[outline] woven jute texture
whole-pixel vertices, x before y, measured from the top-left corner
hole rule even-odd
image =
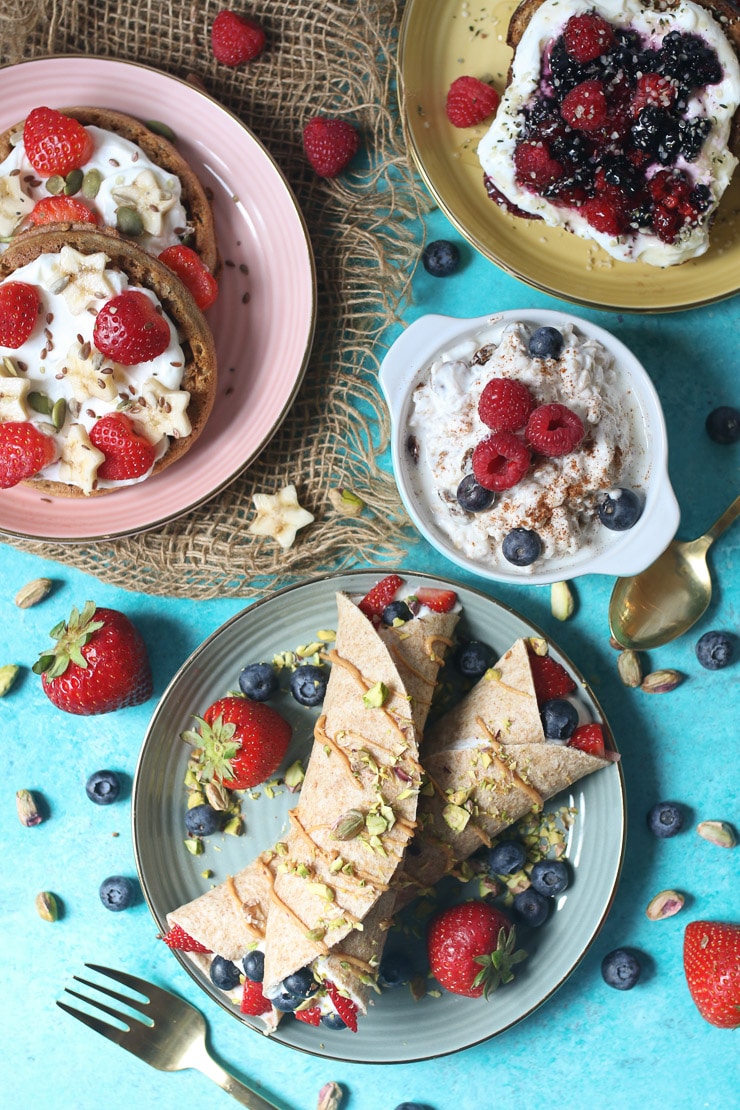
[[[260,457],[220,495],[163,528],[113,542],[72,545],[13,540],[17,547],[80,569],[119,587],[165,596],[250,598],[299,578],[364,564],[379,565],[399,560],[413,535],[392,478],[376,465],[376,457],[386,448],[389,428],[376,377],[382,337],[402,306],[419,250],[413,227],[424,202],[408,162],[394,92],[396,43],[401,5],[393,0],[255,0],[234,7],[259,19],[268,34],[268,50],[255,62],[235,69],[218,64],[210,51],[210,25],[224,3],[150,0],[7,0],[0,8],[0,48],[3,65],[50,54],[87,54],[143,63],[202,86],[245,122],[273,155],[291,184],[309,229],[318,269],[317,330],[305,380],[288,416]],[[301,142],[303,123],[316,114],[344,117],[358,125],[368,157],[338,179],[319,179],[307,164]],[[316,517],[287,552],[272,540],[248,535],[254,492],[274,493],[293,482],[301,501]],[[343,487],[356,492],[368,505],[360,517],[343,517],[331,506],[330,491]]]

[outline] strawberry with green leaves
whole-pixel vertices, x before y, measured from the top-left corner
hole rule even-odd
[[[740,1028],[740,924],[701,920],[690,922],[686,927],[684,935],[683,961],[686,980],[692,998],[703,1018],[716,1027],[727,1029]]]
[[[258,785],[274,774],[286,754],[292,734],[291,726],[278,712],[264,702],[256,702],[242,696],[229,695],[219,699],[210,706],[201,717],[196,717],[197,729],[183,732],[183,738],[201,751],[199,775],[204,782],[217,781],[230,790],[249,789]]]
[[[74,608],[68,620],[59,622],[50,633],[56,644],[41,654],[32,669],[41,676],[44,691],[54,705],[66,712],[79,715],[96,715],[139,704],[147,700],[152,694],[152,675],[145,644],[140,634],[126,615],[114,609],[96,607],[93,601],[87,601],[81,612]]]
[[[451,992],[469,997],[481,997],[514,979],[513,967],[526,958],[526,952],[516,949],[516,928],[505,914],[490,904],[482,901],[467,901],[443,910],[431,920],[427,934],[427,951],[431,972],[442,986]]]

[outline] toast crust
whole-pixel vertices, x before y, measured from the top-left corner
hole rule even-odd
[[[57,253],[66,245],[84,254],[105,253],[113,266],[123,271],[132,285],[144,287],[155,293],[176,329],[185,358],[181,388],[191,393],[187,412],[192,428],[191,435],[181,438],[171,438],[168,450],[154,465],[151,477],[162,472],[183,456],[193,445],[203,430],[214,403],[217,379],[217,363],[214,339],[208,324],[189,291],[167,266],[128,240],[99,230],[90,230],[90,224],[69,224],[29,229],[14,240],[0,259],[0,281],[8,278],[18,269],[45,253]],[[57,497],[81,497],[115,493],[118,487],[94,489],[89,495],[74,486],[42,478],[33,478],[24,483]]]

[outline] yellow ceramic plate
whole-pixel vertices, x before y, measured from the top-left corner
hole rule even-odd
[[[402,107],[411,151],[426,185],[447,217],[476,249],[513,276],[537,288],[570,301],[594,307],[641,312],[662,312],[699,306],[731,296],[740,289],[740,175],[736,175],[719,208],[708,253],[697,259],[666,269],[615,261],[597,246],[540,222],[510,216],[487,197],[476,149],[487,124],[463,130],[450,125],[445,113],[446,92],[454,78],[466,74],[489,80],[502,92],[512,53],[505,40],[509,19],[517,0],[407,0],[399,43]]]

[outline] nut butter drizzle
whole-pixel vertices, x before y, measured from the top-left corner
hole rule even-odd
[[[510,765],[504,756],[503,749],[482,718],[476,717],[476,723],[483,731],[489,742],[491,755],[496,765],[506,776],[510,778],[514,785],[532,799],[534,807],[542,808],[543,799],[539,792],[519,774],[514,766]]]

